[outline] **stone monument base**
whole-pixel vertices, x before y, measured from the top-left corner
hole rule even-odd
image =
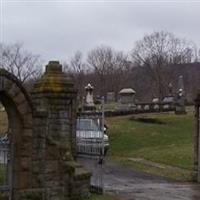
[[[186,110],[184,108],[180,107],[178,107],[176,106],[175,110],[175,114],[180,115],[187,114]]]
[[[93,105],[94,106],[84,105],[83,107],[83,111],[95,111],[96,109],[97,108]]]
[[[117,105],[118,106],[114,109],[117,111],[125,111],[136,110],[136,105],[134,104],[121,104]]]

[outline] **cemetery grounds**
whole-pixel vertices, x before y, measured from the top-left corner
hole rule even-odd
[[[117,117],[111,117],[106,119],[106,122],[109,128],[108,133],[110,141],[110,147],[106,162],[116,162],[122,165],[145,172],[166,177],[185,182],[192,181],[193,179],[192,175],[193,163],[193,143],[194,121],[193,107],[187,107],[187,115],[176,115],[173,113],[141,114],[134,117],[132,115]],[[107,195],[100,196],[98,195],[92,195],[91,200],[118,200],[118,198],[113,196]],[[0,118],[0,130],[4,130],[7,126],[6,116],[1,113]],[[143,123],[142,118],[151,119],[150,121],[146,120]],[[3,172],[0,167],[0,176],[2,177]]]

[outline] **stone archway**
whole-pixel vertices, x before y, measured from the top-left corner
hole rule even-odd
[[[17,78],[5,70],[0,68],[0,100],[4,106],[8,115],[9,125],[11,132],[10,137],[11,161],[9,189],[9,200],[25,200],[30,199],[47,200],[51,200],[55,199],[59,200],[68,199],[78,200],[89,193],[89,181],[91,174],[75,161],[76,148],[75,143],[76,134],[75,130],[76,120],[76,91],[73,83],[69,77],[62,71],[62,66],[56,61],[52,61],[46,66],[46,70],[41,78],[35,84],[30,98],[28,94],[20,82]]]
[[[8,116],[9,126],[9,146],[10,156],[8,176],[8,182],[7,184],[9,192],[9,199],[17,198],[17,194],[19,190],[25,189],[29,186],[31,179],[31,163],[32,141],[32,105],[29,96],[18,79],[13,75],[3,69],[0,69],[0,100],[5,108]]]

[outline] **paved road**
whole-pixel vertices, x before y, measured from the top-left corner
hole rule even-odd
[[[196,184],[184,183],[176,182],[170,179],[165,178],[158,176],[152,175],[128,168],[115,163],[110,164],[106,164],[104,168],[104,184],[106,192],[114,193],[120,196],[124,200],[200,200],[200,185]]]
[[[200,200],[200,185],[196,184],[186,183],[177,182],[171,179],[165,178],[158,176],[153,175],[142,172],[122,166],[116,163],[108,163],[104,165],[102,173],[104,177],[103,179],[104,181],[105,192],[109,193],[113,193],[119,196],[120,200]],[[101,171],[97,164],[92,163],[88,160],[81,160],[82,163],[89,168],[93,165],[93,170],[97,172],[99,170]]]

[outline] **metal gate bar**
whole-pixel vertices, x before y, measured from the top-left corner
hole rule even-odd
[[[102,193],[104,189],[103,172],[104,146],[105,148],[104,141],[104,105],[103,107],[104,102],[102,101],[101,109],[98,111],[90,111],[78,113],[77,122],[76,138],[77,160],[82,164],[90,171],[92,172],[91,183],[90,181],[91,188],[91,192]]]
[[[5,197],[10,200],[11,198],[11,193],[9,177],[10,177],[10,157],[10,146],[7,134],[4,134],[0,133],[0,197]]]

